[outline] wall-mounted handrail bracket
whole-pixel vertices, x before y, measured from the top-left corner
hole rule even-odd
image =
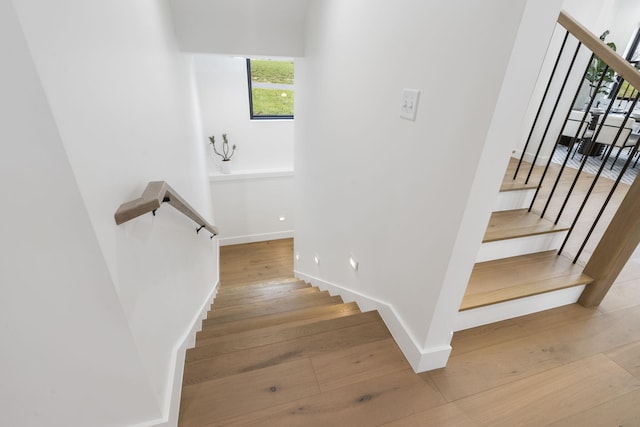
[[[143,192],[142,196],[134,200],[122,204],[118,209],[114,215],[116,224],[119,225],[151,211],[154,216],[162,203],[168,203],[189,218],[198,224],[197,232],[204,228],[214,235],[218,234],[217,228],[208,222],[164,181],[155,181],[149,183]]]

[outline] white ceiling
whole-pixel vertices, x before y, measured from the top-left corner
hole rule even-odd
[[[184,51],[204,53],[227,54],[243,56],[278,56],[289,57],[304,56],[304,46],[305,23],[309,0],[170,0],[176,33]]]

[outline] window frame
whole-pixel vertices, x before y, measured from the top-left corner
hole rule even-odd
[[[250,120],[293,120],[295,116],[295,113],[291,115],[255,115],[253,105],[253,87],[251,75],[251,58],[246,57],[246,64],[247,76],[248,88],[249,104]]]

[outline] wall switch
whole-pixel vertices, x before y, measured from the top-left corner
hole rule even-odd
[[[403,89],[401,102],[400,117],[406,119],[411,120],[415,120],[417,111],[419,97],[420,91],[413,89]]]
[[[358,271],[359,266],[359,262],[352,256],[350,256],[349,261],[351,266],[354,271]]]

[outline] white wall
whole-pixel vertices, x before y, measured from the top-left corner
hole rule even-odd
[[[206,146],[208,170],[211,176],[211,187],[215,219],[221,230],[220,244],[234,244],[288,237],[292,236],[293,224],[293,144],[294,120],[250,120],[246,63],[245,59],[219,55],[195,55],[195,65],[199,103],[202,116],[202,141]],[[220,176],[221,158],[214,154],[208,140],[209,136],[214,135],[218,144],[222,142],[222,133],[227,133],[230,144],[237,144],[238,149],[231,160],[232,176]],[[286,221],[278,220],[282,215]]]
[[[176,25],[176,31],[184,51],[192,52],[252,55],[302,56],[304,47],[304,25],[309,0],[210,0],[206,1],[196,0],[170,0]]]
[[[446,315],[435,311],[443,293],[462,296],[514,139],[520,128],[503,120],[521,120],[528,99],[514,96],[505,107],[509,94],[503,93],[497,110],[498,98],[525,5],[525,1],[451,2],[434,4],[408,0],[398,2],[329,0],[312,4],[306,56],[297,63],[295,151],[296,176],[295,249],[300,257],[295,269],[299,275],[367,301],[378,306],[415,370],[442,366],[448,355],[450,335],[457,312],[456,301],[448,301]],[[539,23],[551,29],[546,16],[536,18],[527,30],[530,37],[532,56],[521,54],[514,70],[531,69],[540,63],[548,38],[540,37]],[[422,90],[416,122],[399,119],[400,98],[403,87]],[[519,81],[530,92],[538,69],[534,69]],[[347,260],[351,254],[360,262],[358,273],[351,270]],[[518,79],[512,75],[508,88],[517,87]],[[450,94],[467,94],[463,102]],[[319,265],[312,260],[317,253]]]
[[[219,239],[221,245],[226,245],[271,240],[293,237],[293,193],[293,172],[275,172],[271,173],[239,174],[211,176],[212,194],[214,201],[214,214],[221,229]]]
[[[0,224],[0,282],[3,288],[0,303],[0,377],[1,425],[18,427],[45,426],[123,426],[159,417],[160,409],[141,361],[124,312],[121,306],[66,154],[65,149],[10,0],[0,0],[0,46],[3,53],[3,67],[0,82],[0,126],[3,142],[0,146],[0,189],[4,198],[2,217]]]
[[[174,370],[184,351],[183,344],[217,283],[217,244],[205,234],[195,235],[195,224],[168,206],[163,206],[156,217],[146,215],[122,226],[115,226],[113,214],[121,203],[139,196],[149,180],[165,180],[202,214],[210,219],[212,211],[193,82],[190,58],[179,51],[174,35],[168,2],[152,0],[131,1],[64,0],[53,2],[41,0],[20,0],[15,6],[81,196],[121,306],[112,309],[123,310],[157,407],[156,418],[168,419],[169,403],[177,398],[172,387],[180,388],[181,366]],[[72,330],[56,329],[52,336],[64,341],[85,339]],[[102,391],[88,380],[82,389],[93,391],[95,400],[115,390]],[[102,403],[115,414],[121,410],[115,403],[106,398]],[[89,328],[96,323],[79,316],[73,320]],[[58,286],[65,278],[51,275],[51,283]],[[72,416],[68,425],[99,425],[99,422],[74,424]],[[115,345],[111,351],[116,353],[121,350]]]
[[[607,29],[610,29],[611,20],[621,0],[563,0],[562,8],[580,23],[599,36],[603,32]]]
[[[199,103],[202,119],[202,141],[206,148],[208,169],[210,173],[219,172],[220,157],[214,154],[208,140],[208,136],[215,136],[218,145],[222,143],[222,133],[227,133],[230,144],[237,144],[238,149],[232,159],[232,169],[238,171],[269,169],[293,169],[293,140],[294,120],[251,120],[249,110],[247,71],[245,59],[218,55],[195,55],[195,68]]]
[[[609,38],[616,43],[618,53],[624,56],[629,45],[636,31],[640,25],[640,3],[633,0],[617,0],[615,12],[611,24],[611,32]]]

